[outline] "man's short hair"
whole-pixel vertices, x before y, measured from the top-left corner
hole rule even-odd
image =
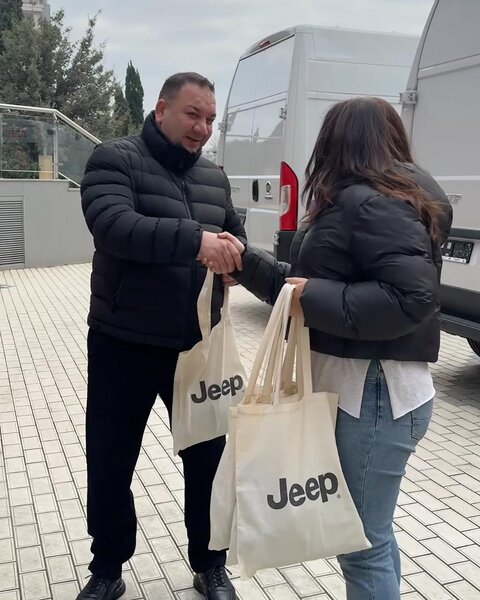
[[[184,85],[189,84],[194,84],[200,87],[209,89],[213,93],[215,93],[215,88],[213,83],[203,76],[195,72],[181,72],[172,75],[166,79],[162,87],[159,95],[159,99],[165,99],[170,100],[175,97]]]

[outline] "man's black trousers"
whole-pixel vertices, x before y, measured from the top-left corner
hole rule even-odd
[[[171,416],[174,374],[179,352],[169,348],[132,343],[108,336],[91,329],[88,335],[88,387],[86,429],[88,484],[87,515],[89,533],[93,538],[91,549],[94,557],[88,568],[99,576],[115,579],[120,576],[122,564],[132,556],[135,549],[137,524],[132,493],[130,487],[148,417],[158,393]],[[214,566],[225,564],[225,552],[208,551],[210,532],[209,508],[212,483],[226,440],[222,437],[190,447],[179,454],[183,461],[185,484],[185,521],[189,541],[188,550],[190,565],[195,572],[202,572]]]

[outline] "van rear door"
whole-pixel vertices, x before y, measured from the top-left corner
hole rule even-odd
[[[254,107],[246,106],[227,108],[228,112],[221,126],[222,130],[219,146],[219,163],[224,169],[229,179],[231,190],[232,202],[245,223],[249,206],[249,199],[251,192],[250,176],[252,171],[252,135]]]
[[[279,206],[279,185],[280,171],[283,154],[287,96],[292,61],[295,35],[290,36],[272,43],[266,38],[240,59],[232,84],[222,125],[219,160],[229,178],[232,190],[232,200],[239,213],[246,216],[246,229],[250,244],[272,251],[274,234],[278,226]]]

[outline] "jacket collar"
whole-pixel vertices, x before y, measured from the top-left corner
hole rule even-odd
[[[359,185],[363,184],[368,185],[361,177],[350,175],[343,178],[341,182],[341,190],[352,185]],[[418,168],[416,165],[409,163],[405,163],[397,161],[394,161],[393,164],[395,168],[405,171],[410,175],[418,173]]]
[[[183,174],[195,164],[201,155],[201,149],[194,153],[189,152],[181,146],[172,143],[160,130],[155,121],[153,110],[145,120],[141,135],[142,138],[148,147],[153,157],[167,169],[177,174]]]

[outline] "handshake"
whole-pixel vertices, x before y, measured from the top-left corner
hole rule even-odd
[[[203,231],[200,248],[197,259],[209,269],[213,271],[217,274],[225,275],[236,270],[242,271],[242,262],[241,255],[244,249],[244,245],[238,239],[228,232],[224,232],[217,234]]]
[[[242,260],[241,256],[245,247],[238,239],[228,232],[224,232],[217,234],[203,231],[200,249],[196,259],[201,262],[209,269],[222,276],[224,286],[232,286],[238,283],[231,277],[228,274],[236,270],[242,271]],[[303,311],[300,300],[308,280],[304,278],[294,277],[287,277],[286,282],[296,286],[292,296],[290,312],[291,316],[298,316],[303,318]]]

